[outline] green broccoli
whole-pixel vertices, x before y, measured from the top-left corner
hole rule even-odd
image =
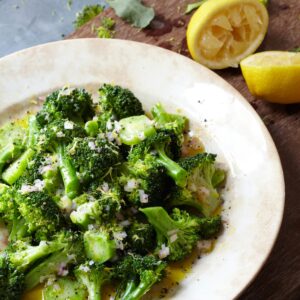
[[[89,296],[88,297],[89,300],[101,300],[101,291],[103,286],[106,282],[110,280],[110,273],[104,266],[104,265],[96,263],[92,261],[80,265],[76,268],[74,272],[77,279],[87,288]]]
[[[107,122],[111,120],[118,120],[132,116],[143,115],[145,114],[141,103],[130,90],[121,87],[116,85],[116,86],[109,84],[104,84],[99,90],[99,102],[100,110],[99,123],[99,127],[102,131],[106,131]]]
[[[89,94],[83,89],[76,89],[66,87],[55,91],[47,96],[42,108],[37,114],[36,117],[37,123],[40,128],[42,128],[46,125],[56,120],[63,119],[68,119],[74,122],[78,123],[82,123],[87,120],[91,118],[94,114],[94,108],[92,99],[90,94]]]
[[[199,202],[201,206],[201,211],[205,216],[209,216],[213,215],[216,210],[220,207],[221,203],[220,196],[216,188],[225,181],[225,173],[222,169],[217,169],[215,165],[215,161],[216,155],[205,153],[201,153],[192,157],[184,158],[179,161],[179,164],[188,172],[187,187],[186,187]],[[178,205],[182,201],[184,205],[186,200],[177,198],[176,205]]]
[[[90,181],[105,176],[108,171],[112,168],[117,165],[122,161],[122,157],[119,148],[117,146],[105,139],[89,137],[84,138],[75,138],[66,150],[67,156],[72,163],[80,177],[84,181]]]
[[[54,275],[59,275],[63,276],[69,273],[69,268],[70,266],[79,264],[85,260],[82,235],[80,233],[69,231],[62,232],[63,240],[66,244],[64,248],[60,250],[55,252],[38,264],[32,267],[30,271],[25,275],[25,282],[26,290],[30,290],[39,284],[44,280]]]
[[[200,237],[199,232],[199,225],[198,218],[193,217],[186,212],[178,209],[174,209],[172,216],[167,213],[164,208],[160,207],[150,207],[148,208],[140,209],[146,216],[151,225],[154,227],[157,234],[157,239],[158,249],[168,248],[169,253],[166,254],[164,253],[159,256],[163,257],[167,256],[168,260],[173,261],[181,260],[189,254],[190,254],[193,248],[196,244]]]
[[[163,261],[157,259],[153,256],[142,256],[138,255],[128,254],[113,270],[112,276],[117,279],[121,281],[115,299],[130,300],[137,300],[142,298],[150,289],[154,284],[158,282],[163,278],[166,265]]]
[[[54,121],[42,129],[39,144],[43,150],[47,150],[57,155],[57,159],[60,172],[64,185],[66,195],[71,199],[75,197],[79,194],[80,186],[79,180],[72,162],[68,156],[67,149],[67,145],[71,143],[76,137],[82,137],[86,136],[85,130],[79,125],[69,120],[65,119],[60,119]]]
[[[188,175],[185,169],[180,166],[179,164],[174,161],[168,156],[169,146],[171,142],[171,138],[166,132],[160,132],[146,139],[142,142],[134,146],[131,151],[128,157],[128,161],[136,161],[144,158],[147,154],[152,153],[154,154],[157,153],[157,157],[156,159],[159,164],[166,168],[168,174],[175,182],[179,186],[183,187],[186,185],[187,175]]]
[[[116,243],[114,240],[110,230],[102,227],[102,228],[96,230],[94,229],[89,230],[84,233],[84,244],[86,256],[93,261],[101,264],[109,260],[115,256],[116,252]]]
[[[153,227],[153,226],[148,223],[143,223],[136,221],[134,221],[130,226],[127,231],[127,235],[128,247],[129,251],[133,251],[135,253],[139,254],[144,255],[151,252],[155,247],[156,242],[155,231]]]
[[[26,193],[24,188],[23,191],[17,192],[15,195],[15,200],[18,206],[18,209],[21,215],[24,219],[29,232],[31,233],[35,233],[36,238],[40,240],[51,236],[59,229],[63,222],[64,218],[57,205],[53,200],[47,193],[39,191],[30,191]]]
[[[61,277],[56,279],[53,283],[54,284],[49,284],[44,286],[42,294],[42,299],[45,300],[80,300],[86,300],[87,298],[87,290],[86,290],[84,285],[83,285],[73,277]]]
[[[101,185],[97,185],[89,190],[87,194],[83,194],[77,198],[73,199],[77,207],[71,214],[70,218],[73,223],[78,225],[84,228],[87,228],[89,224],[101,224],[102,222],[106,222],[111,221],[115,219],[116,214],[120,212],[124,203],[122,196],[122,192],[119,186],[120,185],[103,182]]]
[[[17,300],[21,299],[21,297],[25,289],[25,280],[23,272],[19,271],[10,264],[9,258],[5,252],[0,253],[0,299],[5,300]]]

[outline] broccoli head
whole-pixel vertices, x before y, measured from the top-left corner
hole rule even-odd
[[[67,151],[67,156],[71,161],[77,172],[84,181],[90,181],[105,176],[108,171],[122,161],[122,157],[119,148],[114,144],[105,139],[89,137],[84,138],[75,138],[72,143],[68,146]]]
[[[80,89],[66,88],[67,87],[55,91],[47,96],[45,101],[41,110],[37,113],[36,118],[38,125],[42,128],[47,124],[52,122],[55,120],[64,118],[69,119],[75,121],[80,121],[82,122],[92,117],[94,113],[93,101],[92,100],[91,95],[87,93],[85,89]]]
[[[53,235],[61,226],[64,218],[57,205],[53,200],[47,193],[38,191],[25,193],[20,191],[15,194],[15,200],[18,206],[18,209],[21,215],[24,219],[30,233],[35,233],[36,238],[41,240]]]
[[[0,183],[0,215],[1,219],[7,222],[7,221],[11,221],[14,219],[15,215],[16,205],[14,199],[14,189],[4,184]]]
[[[99,117],[100,129],[105,130],[107,122],[112,119],[114,120],[118,120],[132,116],[143,115],[145,114],[141,103],[130,90],[123,88],[119,86],[115,86],[108,84],[104,84],[99,90],[99,102],[101,113]]]
[[[171,217],[162,207],[150,207],[148,208],[140,209],[146,216],[151,225],[154,227],[157,234],[157,239],[158,249],[168,248],[169,254],[159,252],[159,256],[163,258],[167,256],[168,260],[175,261],[180,260],[190,254],[200,237],[199,232],[199,227],[198,218],[191,216],[186,212],[175,208]]]
[[[127,246],[129,250],[129,251],[133,251],[135,253],[139,254],[144,255],[152,251],[155,247],[156,242],[155,233],[153,226],[148,223],[143,223],[136,221],[134,221],[130,226],[128,230],[127,231],[127,242],[128,240]]]
[[[207,153],[200,153],[192,157],[184,158],[178,162],[188,173],[187,185],[186,187],[199,202],[202,208],[201,211],[205,216],[211,216],[218,209],[221,204],[221,200],[217,188],[225,179],[225,173],[223,170],[217,169],[215,165],[215,161],[216,155],[211,154]]]
[[[0,299],[5,300],[17,300],[21,299],[21,297],[25,289],[25,278],[23,273],[11,265],[9,258],[5,251],[0,254]]]
[[[123,260],[119,262],[113,270],[112,276],[117,279],[121,281],[120,285],[117,292],[116,299],[131,300],[137,300],[142,298],[150,289],[154,284],[158,282],[162,279],[164,275],[164,271],[166,267],[166,263],[158,259],[153,256],[143,256],[132,254],[128,254]]]
[[[171,159],[168,154],[173,150],[170,148],[171,140],[170,136],[165,132],[160,132],[146,139],[142,142],[134,146],[128,156],[128,161],[135,161],[146,158],[144,157],[149,154],[156,155],[156,161],[166,169],[167,173],[175,182],[179,186],[184,187],[186,184],[187,173],[185,169],[181,167],[178,163]]]
[[[82,264],[76,268],[74,272],[77,279],[87,288],[89,296],[88,299],[95,300],[101,300],[101,291],[103,286],[106,282],[110,280],[110,272],[105,268],[103,264],[99,264],[92,261],[92,263],[88,262]]]

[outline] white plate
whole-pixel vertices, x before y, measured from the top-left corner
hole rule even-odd
[[[169,109],[175,111],[179,109],[191,119],[193,132],[200,135],[208,151],[217,153],[219,161],[226,164],[229,174],[227,186],[224,196],[225,202],[224,218],[227,224],[212,253],[199,260],[172,298],[177,299],[231,299],[237,296],[251,281],[259,271],[269,254],[279,231],[284,209],[284,183],[281,165],[275,146],[265,126],[247,101],[234,89],[214,73],[198,64],[184,57],[163,49],[139,43],[117,40],[83,39],[57,42],[43,45],[12,54],[0,60],[0,101],[1,121],[5,121],[9,116],[28,106],[29,99],[66,85],[94,88],[105,82],[115,83],[130,89],[141,99],[146,109],[160,100]]]

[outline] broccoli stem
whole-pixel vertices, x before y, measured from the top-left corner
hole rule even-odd
[[[177,163],[168,157],[165,152],[164,147],[163,145],[156,145],[155,148],[159,155],[158,161],[167,169],[167,172],[170,177],[173,178],[176,184],[181,187],[185,187],[187,183],[187,178],[188,174],[186,170],[185,170]]]
[[[140,283],[130,294],[123,297],[121,298],[124,300],[137,300],[141,299],[143,295],[144,295],[151,289],[152,285],[156,283],[158,279],[157,278],[156,276],[148,276],[148,277],[141,281]]]
[[[28,228],[27,227],[24,219],[20,217],[15,217],[12,223],[12,226],[9,237],[9,242],[16,241],[21,239],[25,236],[26,236],[28,232]]]
[[[84,127],[86,132],[88,135],[89,136],[93,137],[97,136],[97,135],[99,131],[98,122],[95,120],[91,120],[85,123],[85,127]]]
[[[121,296],[121,298],[122,300],[126,299],[130,299],[132,298],[128,298],[134,291],[137,287],[134,279],[130,279],[132,280],[129,280],[126,286],[126,288],[124,292]]]
[[[76,174],[76,171],[71,162],[66,156],[65,154],[65,150],[66,146],[63,144],[58,144],[56,148],[56,152],[58,157],[58,161],[59,167],[64,184],[65,190],[66,195],[71,199],[75,198],[79,193],[80,185],[79,180]]]
[[[30,160],[31,160],[35,153],[35,151],[30,148],[29,148],[15,161],[4,171],[2,175],[2,179],[7,183],[11,185],[15,183],[17,179],[21,177],[27,167]]]
[[[149,208],[140,209],[140,211],[144,213],[146,216],[150,224],[153,225],[156,230],[163,235],[163,236],[168,237],[168,232],[173,231],[171,230],[177,229],[177,227],[173,220],[165,210],[161,207],[147,207]]]
[[[19,145],[11,144],[9,144],[3,148],[1,153],[0,154],[0,174],[2,173],[3,167],[4,167],[6,163],[8,163],[18,157],[21,153],[22,147]]]
[[[59,269],[60,265],[63,264],[67,265],[68,264],[75,259],[73,255],[69,255],[68,250],[63,250],[62,252],[58,252],[53,254],[47,259],[31,270],[25,277],[25,282],[26,290],[30,290],[39,284],[40,284],[40,278],[45,278],[50,275],[55,274],[56,274]]]
[[[28,135],[27,144],[27,148],[32,148],[36,145],[37,141],[37,138],[39,131],[37,123],[36,118],[35,116],[30,116],[29,120]]]

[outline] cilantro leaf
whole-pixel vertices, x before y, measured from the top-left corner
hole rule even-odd
[[[135,26],[140,28],[144,28],[148,26],[153,19],[155,15],[154,9],[149,7],[144,6],[141,2],[141,0],[106,0],[107,3],[114,9],[116,14],[123,19]]]
[[[208,0],[202,0],[197,2],[189,4],[188,4],[186,9],[185,14],[188,14],[199,7],[205,2]]]
[[[77,13],[76,15],[76,19],[74,23],[76,29],[80,27],[102,12],[104,9],[104,7],[100,5],[96,4],[98,5],[89,5],[84,7],[82,11]]]

